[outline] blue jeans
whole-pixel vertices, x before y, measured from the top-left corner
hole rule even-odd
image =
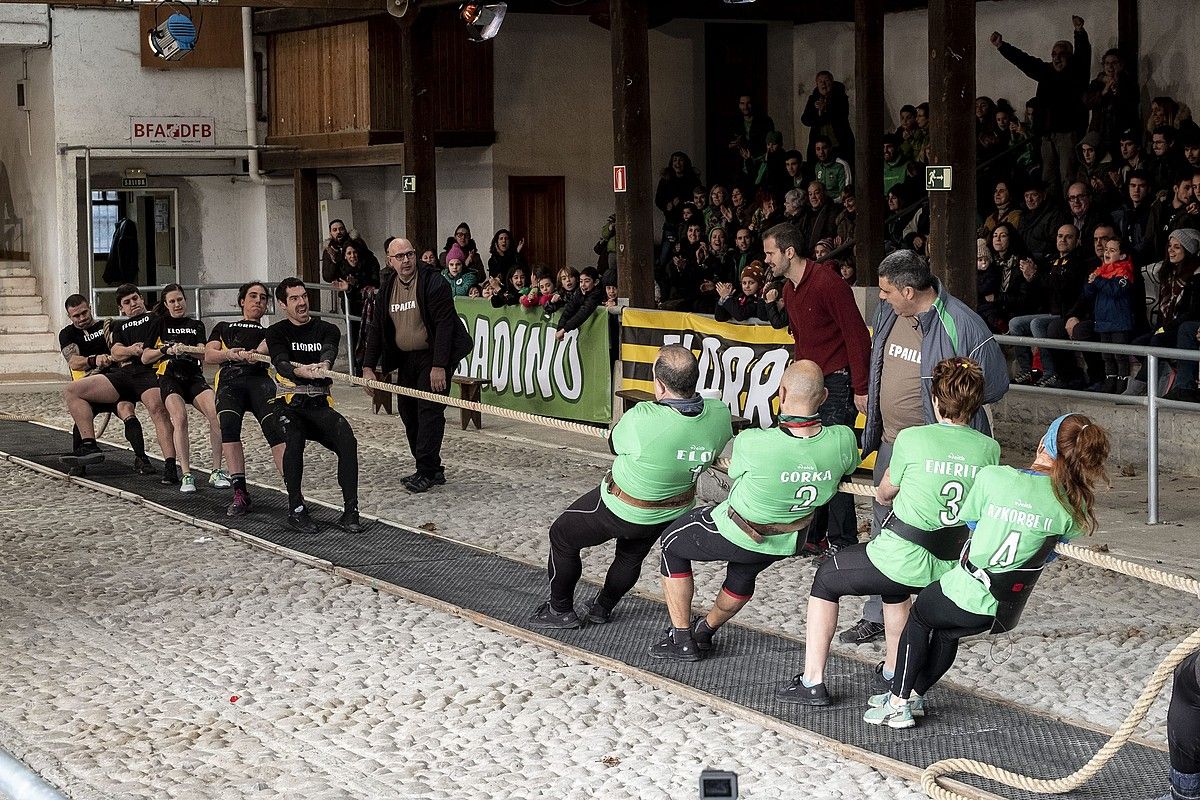
[[[1172,768],[1170,773],[1172,789],[1172,800],[1200,800],[1200,773],[1187,774],[1179,772]]]
[[[827,504],[816,509],[810,528],[809,541],[817,542],[826,536],[832,544],[842,547],[857,544],[857,525],[853,497],[847,493],[837,492]],[[842,370],[825,376],[824,384],[829,393],[827,399],[818,409],[823,426],[838,425],[853,426],[856,412],[853,400],[853,392],[849,370]]]
[[[1200,350],[1200,343],[1197,339],[1197,334],[1200,329],[1200,322],[1192,321],[1183,323],[1179,326],[1176,338],[1175,347],[1182,350]],[[1197,378],[1198,362],[1181,359],[1175,363],[1177,372],[1175,386],[1186,389],[1195,389],[1197,385]]]
[[[1033,314],[1014,317],[1009,322],[1009,335],[1016,336],[1033,336],[1039,338],[1046,338],[1048,334],[1050,323],[1061,318],[1056,315],[1044,314]],[[1017,347],[1015,354],[1021,372],[1029,372],[1032,368],[1032,349],[1027,347]],[[1044,348],[1039,348],[1041,353],[1043,372],[1045,376],[1055,375],[1052,359]]]

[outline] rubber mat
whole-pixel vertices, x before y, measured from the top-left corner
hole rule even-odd
[[[821,709],[790,706],[776,701],[772,692],[803,667],[803,645],[799,641],[732,625],[722,631],[711,656],[695,664],[650,659],[645,649],[661,636],[668,616],[660,603],[632,596],[623,601],[611,625],[547,633],[572,645],[679,682],[846,744],[921,768],[941,759],[956,757],[975,759],[1039,777],[1061,777],[1081,767],[1108,738],[1100,734],[946,687],[938,689],[928,701],[928,714],[915,729],[900,731],[863,724],[861,717],[874,675],[870,665],[832,655],[825,678],[832,695],[846,700]],[[332,527],[338,512],[317,505],[309,510],[324,530],[318,535],[302,535],[285,526],[286,496],[279,491],[256,488],[252,514],[234,520],[225,516],[226,492],[202,491],[189,495],[132,472],[130,452],[106,447],[107,461],[87,468],[87,479],[133,493],[183,513],[224,525],[399,586],[525,629],[527,615],[546,595],[544,571],[499,556],[378,521],[368,521],[362,534],[351,536]],[[1131,742],[1089,784],[1065,797],[1111,800],[1151,800],[1169,791],[1167,753]],[[0,451],[62,471],[58,455],[69,448],[69,434],[29,423],[0,420]],[[962,780],[1013,800],[1043,797],[969,777]],[[588,599],[589,587],[580,587],[580,601]]]

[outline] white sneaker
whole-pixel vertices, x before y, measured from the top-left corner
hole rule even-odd
[[[209,476],[209,485],[215,488],[229,488],[231,485],[229,474],[225,469],[216,469],[211,472]]]
[[[180,486],[180,493],[192,493],[196,492],[196,486],[194,476],[190,473],[188,473],[184,475],[183,474]]]

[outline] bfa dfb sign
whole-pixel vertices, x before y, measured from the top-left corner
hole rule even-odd
[[[613,188],[614,192],[627,192],[627,167],[624,165],[614,165],[613,170]]]
[[[130,143],[135,146],[142,145],[154,146],[169,145],[215,145],[215,119],[199,117],[138,117],[130,116]]]

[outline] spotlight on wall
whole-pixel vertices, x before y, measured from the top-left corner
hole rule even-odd
[[[197,29],[191,17],[184,13],[178,12],[172,14],[164,21],[155,25],[148,33],[148,40],[151,51],[159,58],[170,61],[182,59],[195,48],[198,38]]]
[[[410,0],[387,0],[386,7],[389,14],[397,18],[402,18],[408,13],[410,6]]]
[[[503,22],[507,8],[507,3],[484,4],[467,2],[460,5],[459,16],[468,27],[468,38],[474,41],[480,42],[488,40],[496,36]]]

